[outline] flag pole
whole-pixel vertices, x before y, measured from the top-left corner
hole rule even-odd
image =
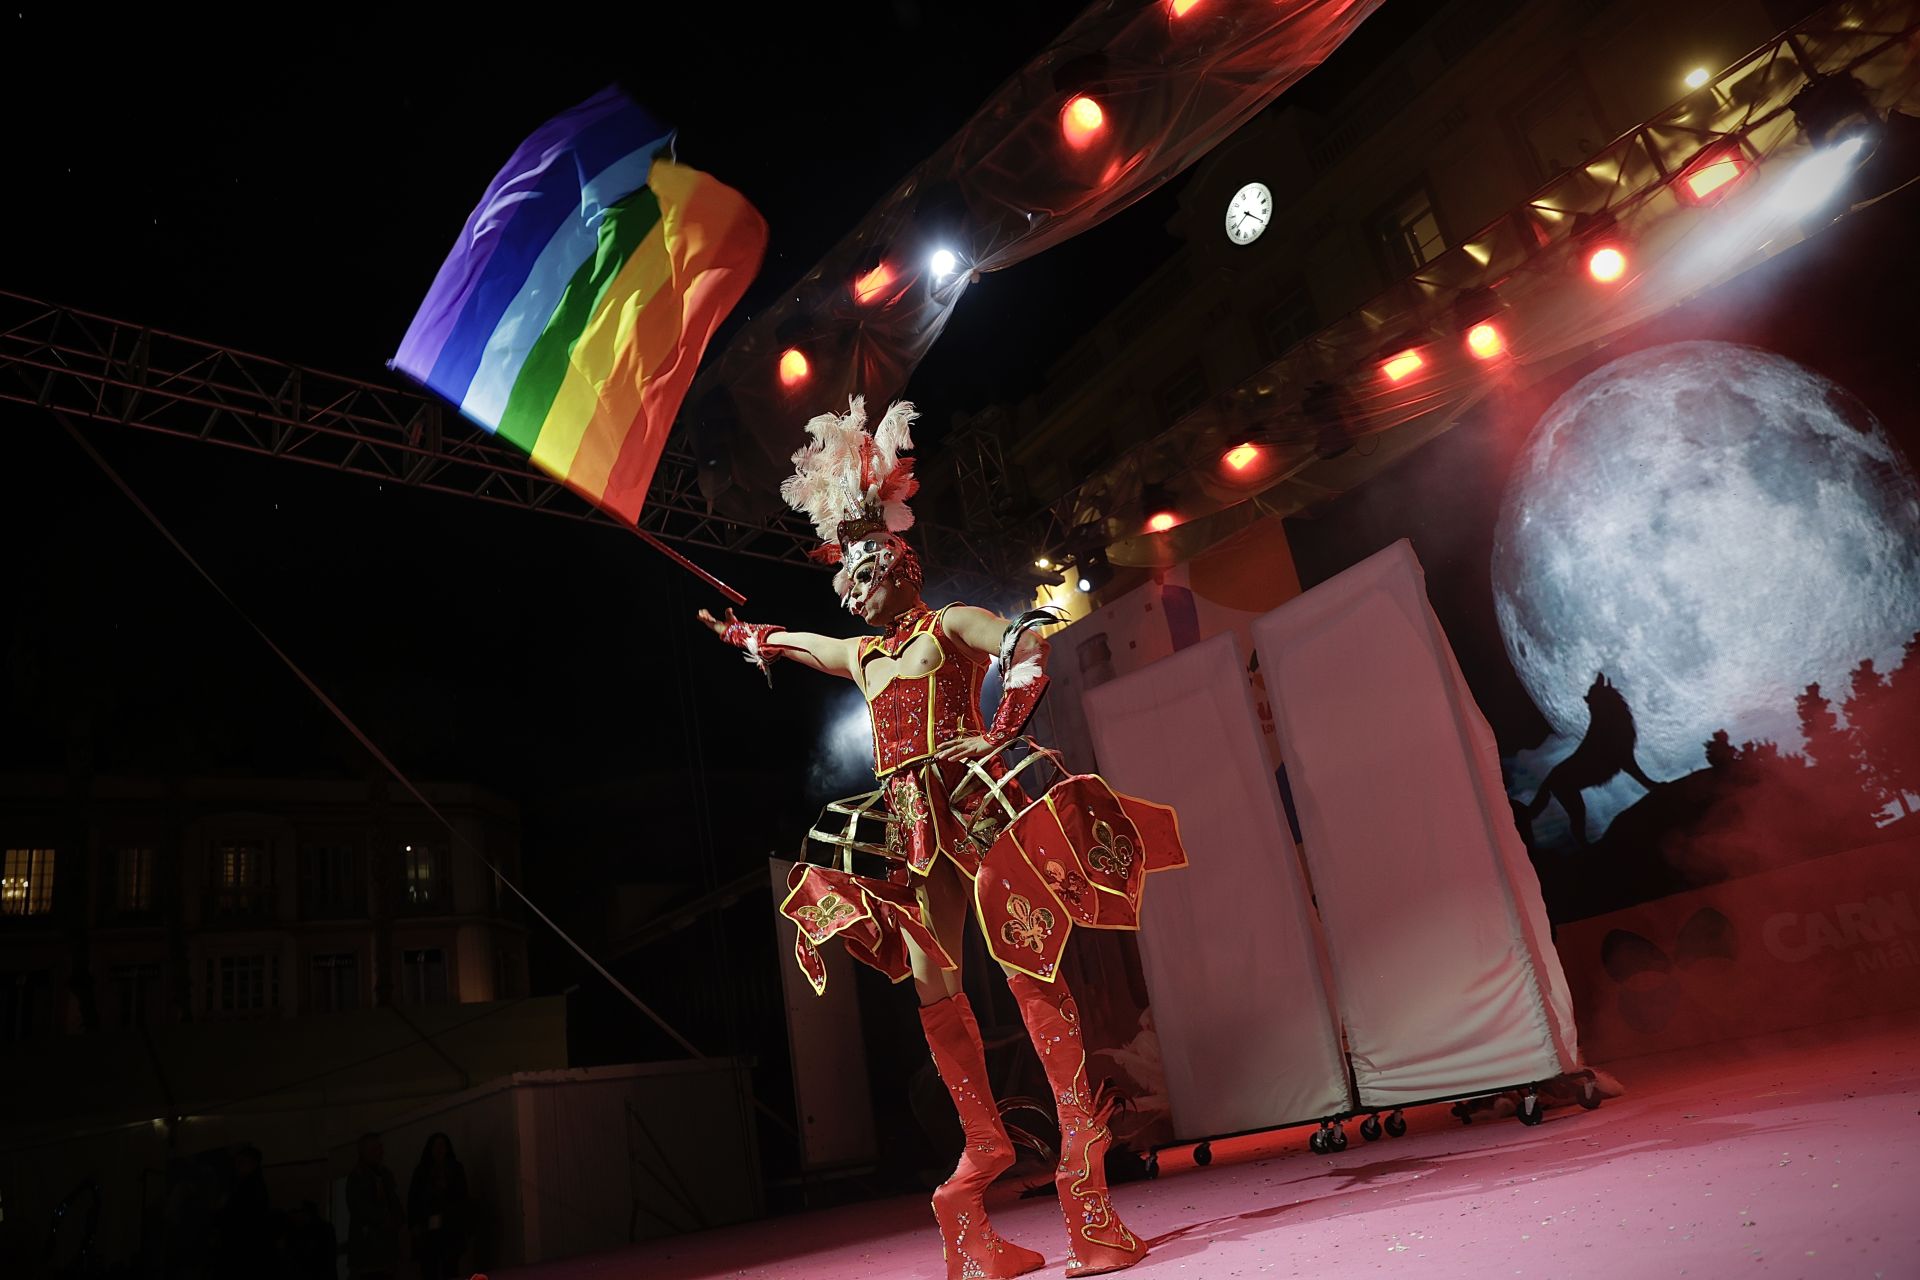
[[[651,534],[633,525],[627,525],[635,534],[654,549],[717,590],[734,605],[744,605],[747,601],[745,596]]]

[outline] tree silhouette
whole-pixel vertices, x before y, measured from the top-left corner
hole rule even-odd
[[[1903,753],[1897,744],[1898,733],[1888,677],[1876,670],[1873,659],[1863,659],[1850,675],[1850,694],[1844,708],[1864,789],[1879,808],[1894,805],[1902,818],[1908,813],[1899,779],[1899,758]]]
[[[1839,766],[1851,760],[1853,753],[1847,732],[1839,723],[1838,717],[1818,683],[1813,683],[1796,700],[1796,708],[1807,752],[1817,764],[1823,767]]]
[[[1706,760],[1710,770],[1726,770],[1735,766],[1739,759],[1739,751],[1731,744],[1729,732],[1723,728],[1715,732],[1710,740],[1704,744]]]
[[[1879,765],[1890,785],[1904,797],[1920,793],[1920,631],[1905,644],[1902,663],[1887,675],[1879,701],[1878,723],[1870,727],[1879,747]]]

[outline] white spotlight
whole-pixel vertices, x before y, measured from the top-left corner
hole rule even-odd
[[[1771,201],[1780,213],[1796,217],[1813,213],[1837,193],[1851,175],[1858,156],[1867,139],[1857,134],[1828,147],[1818,149],[1803,160],[1772,192]]]
[[[1696,67],[1684,77],[1684,83],[1689,90],[1696,90],[1706,85],[1710,78],[1710,73],[1706,67]]]
[[[1092,585],[1086,577],[1080,577],[1076,585],[1081,593],[1090,593],[1092,589]]]
[[[930,267],[936,281],[944,280],[956,271],[958,264],[957,256],[950,249],[940,248],[933,253],[930,260]]]

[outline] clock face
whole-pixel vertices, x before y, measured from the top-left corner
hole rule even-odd
[[[1273,198],[1267,186],[1259,182],[1250,182],[1241,188],[1232,198],[1228,206],[1225,219],[1225,230],[1230,240],[1237,245],[1249,245],[1264,232],[1273,215]]]

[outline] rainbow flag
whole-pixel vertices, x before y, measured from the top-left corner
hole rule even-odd
[[[442,267],[390,366],[457,404],[464,417],[526,451],[537,465],[584,497],[629,522],[636,520],[671,427],[709,339],[755,275],[766,247],[767,224],[739,192],[665,157],[673,134],[612,86],[548,122],[524,142],[489,186]]]

